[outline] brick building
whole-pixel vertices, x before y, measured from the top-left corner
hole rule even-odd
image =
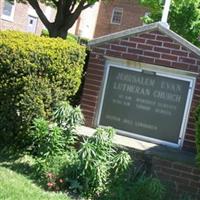
[[[105,2],[101,2],[99,6],[99,11],[97,19],[95,31],[94,36],[94,38],[116,32],[130,28],[135,27],[142,25],[142,22],[141,17],[145,15],[147,13],[147,9],[140,5],[139,4],[137,0],[113,0],[115,1]]]
[[[101,1],[96,3],[92,6],[83,11],[78,19],[73,26],[69,31],[70,33],[84,37],[90,39],[108,34],[129,28],[138,26],[142,24],[141,17],[145,15],[146,9],[139,5],[137,0],[114,0],[109,2],[103,2]],[[29,32],[40,34],[43,28],[45,28],[34,10],[31,6],[27,4],[17,3],[15,0],[13,4],[6,0],[2,0],[0,3],[0,30],[8,29]],[[52,8],[41,4],[41,7],[44,12],[49,20],[53,21],[55,14],[55,10]]]
[[[14,4],[7,0],[3,0],[1,1],[0,2],[0,30],[7,30],[5,29],[13,30],[17,30],[26,32],[30,32],[38,34],[40,34],[44,26],[37,15],[33,8],[29,5],[28,4],[18,3],[14,0]],[[54,14],[54,10],[50,7],[41,4],[41,7],[45,14],[46,14],[47,18],[51,20]]]
[[[183,148],[195,152],[195,138],[194,111],[197,105],[200,100],[199,95],[200,90],[199,87],[199,79],[200,51],[197,47],[193,48],[194,46],[170,30],[166,29],[159,23],[155,23],[148,25],[129,29],[92,40],[89,44],[91,49],[91,53],[89,61],[87,74],[83,96],[82,101],[82,106],[84,110],[88,126],[93,126],[97,125],[96,116],[101,90],[104,72],[105,64],[109,57],[116,59],[121,59],[128,63],[131,61],[138,62],[134,64],[142,66],[141,62],[148,66],[146,63],[154,65],[153,69],[157,66],[164,66],[164,69],[170,70],[175,74],[177,69],[188,73],[190,72],[196,74],[196,87],[194,90],[194,96],[192,101],[191,110],[188,118],[183,118],[188,121],[187,127],[185,127],[185,133],[183,145]],[[157,26],[160,28],[161,32],[156,33]],[[171,37],[175,37],[176,35],[179,40],[178,42]],[[182,45],[188,44],[186,47]],[[189,45],[190,49],[187,49]]]
[[[98,2],[94,5],[87,9],[88,10],[83,11],[78,20],[72,28],[71,31],[73,33],[89,39],[96,38],[105,35],[123,30],[141,25],[142,23],[141,17],[147,13],[148,9],[140,5],[137,0],[114,0],[106,2],[102,1]]]
[[[141,152],[146,163],[149,163],[148,168],[158,177],[171,185],[172,194],[182,195],[185,193],[189,193],[193,195],[195,200],[200,198],[200,171],[195,162],[195,111],[200,101],[200,50],[196,47],[172,31],[164,27],[162,23],[155,23],[144,26],[129,29],[95,39],[89,43],[91,51],[85,81],[81,103],[87,126],[91,127],[104,126],[113,126],[121,136],[118,140],[119,143],[130,148]],[[176,135],[172,127],[179,127],[177,133],[177,139],[169,143],[170,139],[166,139],[166,135]],[[159,91],[163,94],[173,93],[173,98],[166,95],[160,95],[158,100],[155,92]],[[178,91],[187,92],[186,97],[176,96]],[[185,98],[184,106],[179,110],[181,106],[180,100]],[[184,111],[180,119],[181,123],[178,125],[178,115]],[[188,83],[187,89],[179,82],[183,82]],[[160,78],[161,82],[157,81],[155,85],[149,80],[159,80]],[[160,134],[156,131],[163,128]],[[152,130],[153,134],[149,135]]]

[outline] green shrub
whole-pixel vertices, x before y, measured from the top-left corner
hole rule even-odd
[[[29,148],[32,155],[37,157],[43,160],[48,160],[49,156],[50,157],[61,155],[67,150],[71,148],[75,143],[76,135],[75,131],[76,127],[83,123],[83,116],[79,107],[78,106],[74,108],[67,102],[61,101],[57,106],[54,113],[52,123],[42,118],[37,118],[33,120],[33,126],[29,135],[29,139],[32,143]],[[47,164],[48,166],[48,161]]]
[[[65,151],[61,153],[54,154],[50,153],[49,156],[38,157],[36,160],[36,167],[46,187],[47,184],[49,190],[55,190],[58,188],[65,190],[67,189],[74,193],[77,193],[84,196],[94,198],[98,196],[106,191],[109,185],[112,185],[113,181],[120,178],[129,167],[131,162],[131,159],[128,153],[122,151],[120,152],[116,151],[116,147],[112,142],[112,140],[114,133],[113,129],[109,128],[104,128],[106,129],[98,128],[94,136],[84,141],[81,145],[79,149],[76,149],[72,146]],[[48,142],[44,142],[44,146],[48,146]],[[58,181],[61,180],[62,184]],[[47,130],[44,128],[44,132]],[[48,141],[48,135],[47,138]]]
[[[40,176],[40,182],[48,189],[52,189],[52,187],[49,188],[47,184],[50,182],[58,183],[59,181],[59,179],[63,179],[65,183],[67,182],[66,181],[63,177],[64,171],[66,168],[66,166],[73,165],[74,161],[75,163],[77,158],[77,153],[75,149],[64,151],[63,154],[55,155],[44,158],[37,158],[35,161],[35,168],[39,178]],[[65,190],[66,188],[66,183],[65,185],[63,182],[61,190],[62,189]],[[51,177],[50,175],[51,173]]]
[[[43,37],[39,37],[34,35],[17,32],[7,31],[1,31],[0,34],[0,96],[0,130],[1,138],[0,142],[4,144],[18,140],[21,145],[27,142],[26,136],[30,128],[32,120],[37,117],[43,117],[48,119],[51,114],[56,102],[63,100],[67,100],[76,93],[80,85],[81,79],[85,56],[85,48],[74,42],[69,41],[65,41],[61,39],[54,39]]]
[[[42,118],[37,118],[39,119],[35,119],[33,123],[34,125],[34,129],[32,132],[31,136],[33,143],[32,147],[33,155],[39,157],[43,158],[43,159],[50,156],[57,155],[61,154],[64,150],[65,145],[65,141],[63,138],[63,134],[62,129],[55,124],[49,124],[48,121],[47,121]]]
[[[108,200],[106,199],[113,200],[164,200],[166,192],[165,188],[158,179],[150,177],[141,176],[137,179],[133,179],[133,177],[130,177],[130,172],[126,171],[125,172],[119,179],[112,180],[112,184],[110,184],[106,192],[101,195],[98,199],[101,200]]]
[[[43,29],[41,33],[41,36],[48,37],[49,37],[49,33],[47,29]]]
[[[70,171],[67,166],[66,170],[66,174],[63,175],[68,178],[69,189],[71,189],[74,191],[79,192],[85,196],[89,197],[93,197],[97,196],[102,193],[105,192],[109,184],[111,184],[112,180],[117,178],[130,166],[131,160],[130,156],[125,152],[117,152],[115,146],[112,141],[114,134],[114,130],[111,128],[98,128],[93,136],[83,142],[78,152],[78,158],[74,165],[70,165]]]
[[[140,179],[136,181],[134,185],[133,186],[133,191],[132,195],[134,200],[161,200],[164,198],[165,190],[164,186],[161,183],[158,179],[150,177],[140,177]]]
[[[29,140],[32,141],[32,145],[29,148],[29,152],[35,157],[36,163],[35,167],[38,173],[41,177],[41,183],[42,181],[47,189],[54,190],[60,190],[66,188],[66,181],[62,178],[67,165],[68,172],[72,176],[71,172],[74,172],[69,168],[77,162],[78,156],[77,152],[74,147],[75,143],[77,142],[76,127],[83,123],[83,116],[79,106],[74,108],[67,102],[62,101],[57,105],[55,110],[53,114],[52,121],[49,121],[42,118],[36,118],[33,122],[33,126],[29,135]]]
[[[93,136],[83,141],[78,149],[74,149],[76,135],[75,128],[83,122],[82,114],[79,107],[73,108],[66,102],[60,102],[54,113],[53,118],[51,123],[43,119],[36,119],[34,122],[34,131],[32,135],[33,145],[33,152],[36,156],[36,168],[41,176],[41,181],[47,189],[56,191],[59,190],[69,190],[80,195],[94,199],[108,200],[155,200],[153,199],[162,200],[164,196],[165,189],[162,185],[159,180],[150,177],[146,178],[142,176],[135,176],[135,172],[129,154],[123,151],[119,151],[118,147],[112,142],[114,134],[114,130],[111,128],[98,128]]]
[[[69,33],[68,32],[67,39],[67,40],[76,41],[78,41],[78,37],[76,35]]]
[[[70,144],[74,145],[76,138],[77,138],[76,127],[81,125],[84,123],[84,119],[83,115],[79,106],[77,106],[73,108],[68,102],[62,101],[57,105],[57,109],[55,111],[53,115],[53,119],[62,130],[63,132],[65,143],[69,145]]]

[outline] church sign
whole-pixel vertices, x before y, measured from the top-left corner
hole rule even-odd
[[[185,75],[180,75],[158,71],[140,68],[128,67],[108,63],[105,75],[105,79],[97,119],[97,125],[106,126],[111,126],[115,128],[119,134],[127,135],[136,138],[154,142],[159,144],[163,144],[174,147],[182,147],[189,109],[191,102],[191,98],[195,81],[195,78]]]

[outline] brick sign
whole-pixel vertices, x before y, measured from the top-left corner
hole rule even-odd
[[[179,77],[163,73],[158,73],[145,70],[138,70],[131,68],[124,68],[110,65],[108,67],[107,74],[102,97],[98,121],[98,125],[111,126],[117,129],[119,133],[126,134],[135,137],[151,140],[176,146],[180,146],[183,135],[184,123],[184,117],[186,113],[190,88],[191,80],[184,77]]]

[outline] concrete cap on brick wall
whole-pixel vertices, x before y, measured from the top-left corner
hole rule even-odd
[[[157,30],[166,35],[174,40],[175,40],[180,44],[194,53],[199,56],[200,56],[200,49],[188,41],[171,30],[165,27],[162,23],[163,22],[157,22],[155,23],[154,23],[137,27],[114,33],[100,37],[93,40],[92,40],[88,43],[89,47],[96,46],[102,43],[105,43],[114,40],[127,37],[146,32]]]

